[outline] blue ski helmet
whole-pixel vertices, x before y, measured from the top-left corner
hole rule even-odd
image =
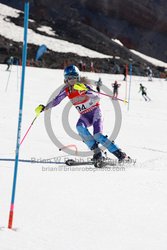
[[[67,66],[64,70],[64,79],[67,80],[69,76],[75,76],[79,79],[77,80],[80,80],[80,72],[78,68],[74,65],[69,65],[71,66]]]

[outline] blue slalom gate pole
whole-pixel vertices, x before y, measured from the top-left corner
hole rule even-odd
[[[21,81],[20,98],[19,111],[18,120],[17,139],[16,143],[15,162],[14,169],[13,184],[11,202],[9,215],[8,228],[12,228],[13,221],[14,207],[15,198],[16,188],[17,177],[18,167],[19,156],[20,140],[21,127],[22,119],[23,102],[24,92],[25,73],[25,72],[27,56],[27,36],[28,28],[29,10],[29,1],[27,0],[25,0],[24,9],[24,38],[22,56],[22,77]]]
[[[128,100],[128,110],[129,112],[130,100],[131,88],[132,74],[132,64],[130,64],[130,78],[129,87]]]

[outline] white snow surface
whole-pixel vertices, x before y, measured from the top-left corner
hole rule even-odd
[[[5,158],[9,160],[15,158],[15,151],[18,117],[21,68],[13,66],[11,72],[5,71],[7,65],[0,65],[1,82],[0,87],[0,111],[1,115],[0,130],[1,145],[0,156],[0,250],[49,250],[53,249],[66,250],[135,250],[166,250],[167,242],[167,149],[166,138],[167,116],[167,101],[166,97],[167,83],[164,79],[154,79],[150,82],[144,77],[132,77],[131,99],[128,112],[127,105],[122,102],[120,104],[123,119],[120,132],[115,142],[129,155],[136,160],[136,164],[122,169],[100,170],[86,166],[68,169],[63,165],[24,163],[19,161],[13,226],[14,230],[7,229],[9,211],[10,207],[13,175],[14,169],[14,162],[1,160]],[[23,116],[21,134],[22,138],[35,116],[34,109],[40,104],[46,104],[50,96],[63,82],[63,70],[42,69],[27,67],[26,74]],[[66,153],[60,152],[47,135],[44,123],[44,114],[42,113],[36,120],[20,148],[20,159],[47,159],[60,156],[62,161]],[[74,144],[82,151],[88,150],[85,144],[70,137],[64,130],[62,123],[62,113],[68,101],[67,97],[58,107],[53,108],[51,118],[55,135],[64,145]],[[112,102],[108,97],[101,96],[101,105],[104,121],[104,134],[110,134],[113,129],[115,119],[115,115]],[[122,81],[124,75],[117,75],[86,73],[81,73],[96,81],[101,76],[104,85],[110,88],[115,79],[121,84],[119,91],[119,97],[124,99],[125,87],[125,82]],[[75,125],[80,116],[73,106],[70,111],[69,122],[72,129],[76,132]],[[139,91],[139,82],[147,87],[151,102],[144,101]],[[115,157],[108,153],[109,157]]]
[[[70,53],[74,53],[79,55],[82,56],[87,56],[91,58],[112,58],[114,57],[110,55],[106,55],[90,49],[86,48],[83,46],[66,41],[38,34],[32,30],[28,28],[28,43],[33,44],[40,46],[41,44],[45,44],[47,47],[49,49],[56,52]],[[23,27],[18,26],[13,23],[11,23],[7,17],[7,16],[16,17],[16,19],[19,15],[20,11],[3,4],[0,3],[0,34],[5,37],[14,41],[18,42],[22,42],[23,40]],[[130,51],[135,54],[156,66],[159,66],[167,68],[167,63],[156,59],[154,59],[137,51],[133,50]],[[52,36],[54,35],[57,37],[58,35],[53,31],[51,27],[45,26],[43,26],[38,28],[38,30],[42,31]],[[117,39],[112,39],[112,42],[113,41],[121,46],[123,46],[123,44]],[[118,59],[121,57],[117,56],[114,58]],[[35,21],[30,19],[30,23]]]
[[[150,62],[156,66],[164,67],[167,68],[167,63],[159,60],[157,59],[155,59],[149,56],[143,54],[137,51],[131,49],[130,51],[140,57],[149,62]]]
[[[43,32],[44,32],[49,35],[55,36],[55,31],[53,31],[51,27],[46,26],[42,26],[36,29]]]
[[[121,42],[120,40],[116,39],[111,39],[112,41],[120,45],[120,46],[124,46]]]

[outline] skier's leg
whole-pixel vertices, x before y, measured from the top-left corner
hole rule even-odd
[[[100,93],[100,87],[98,85],[96,89],[98,93],[99,91]]]
[[[145,93],[144,97],[145,101],[149,100],[147,99],[147,95]]]
[[[116,90],[114,88],[113,95],[114,99],[116,96]]]
[[[151,101],[151,99],[146,95],[148,101]]]
[[[102,134],[103,128],[102,116],[100,108],[97,108],[94,113],[93,126],[94,131],[93,129],[94,138],[97,142],[101,144],[108,149],[111,153],[117,150],[118,149],[116,145],[110,141],[107,137]]]
[[[108,151],[117,157],[119,161],[125,160],[124,159],[128,156],[123,152],[121,151],[115,143],[110,141],[107,137],[108,136],[104,136],[102,133],[98,133],[94,135],[95,140],[99,143],[103,145]]]
[[[87,124],[81,119],[79,119],[76,126],[78,132],[83,141],[89,148],[89,149],[93,150],[91,149],[95,147],[93,146],[96,145],[96,142],[94,138],[91,134],[87,128]]]
[[[106,137],[108,136],[105,136],[101,133],[97,133],[93,135],[95,136],[94,137],[97,142],[101,144],[106,148],[110,151],[109,152],[113,153],[114,151],[118,150],[118,147],[112,142]]]
[[[80,120],[76,127],[78,132],[80,136],[83,140],[83,142],[87,145],[89,149],[93,151],[94,155],[93,156],[93,161],[95,161],[102,158],[102,154],[100,148],[99,150],[98,144],[87,128],[84,123],[81,123]]]
[[[145,92],[144,94],[143,92],[142,95],[145,101],[147,101],[146,96]]]
[[[7,64],[6,72],[7,70],[8,72],[10,65],[11,64]]]
[[[107,137],[102,134],[102,120],[101,111],[98,107],[95,112],[96,112],[94,115],[93,125],[94,131],[94,138],[96,141],[96,142],[101,144],[110,152],[116,156],[119,160],[123,160],[126,156],[126,154],[121,151],[114,142],[111,142]]]

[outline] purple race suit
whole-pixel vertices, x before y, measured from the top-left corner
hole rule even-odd
[[[100,143],[107,148],[110,152],[114,152],[118,149],[116,145],[114,143],[107,139],[107,137],[102,134],[103,127],[102,120],[102,115],[101,110],[99,106],[99,100],[100,100],[99,96],[93,93],[94,90],[89,87],[90,86],[85,85],[86,89],[88,90],[83,90],[81,91],[72,89],[72,91],[70,91],[69,87],[65,86],[64,86],[56,97],[50,102],[46,105],[45,110],[56,106],[66,97],[68,97],[80,114],[80,117],[76,125],[77,130],[82,139],[91,150],[97,142]],[[93,126],[93,135],[91,134],[87,128],[91,126]]]

